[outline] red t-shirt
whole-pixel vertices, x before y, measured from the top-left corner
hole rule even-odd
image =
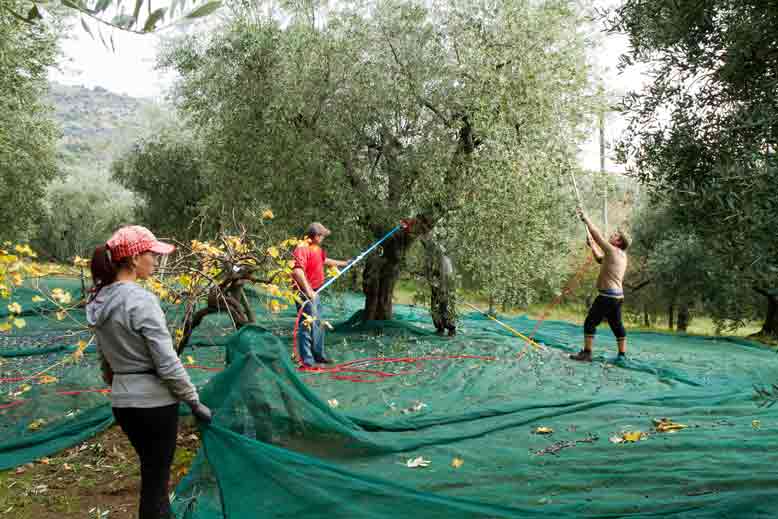
[[[324,269],[324,262],[326,259],[326,252],[321,248],[315,245],[297,246],[294,251],[293,255],[295,262],[294,268],[301,268],[304,272],[307,279],[312,289],[316,290],[323,285],[325,280]]]

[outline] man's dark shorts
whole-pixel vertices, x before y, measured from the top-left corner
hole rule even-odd
[[[622,307],[623,299],[600,295],[595,300],[590,309],[584,324],[584,334],[587,336],[594,336],[598,325],[606,318],[611,329],[618,340],[626,337],[626,332],[622,320]]]

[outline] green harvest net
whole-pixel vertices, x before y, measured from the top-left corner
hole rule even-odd
[[[392,323],[343,324],[327,337],[329,355],[348,366],[342,372],[298,373],[289,361],[290,340],[271,328],[249,327],[232,337],[227,345],[232,363],[203,390],[204,399],[216,410],[214,424],[204,429],[204,447],[187,479],[178,487],[175,505],[180,518],[193,519],[271,517],[499,517],[564,516],[619,517],[667,515],[682,517],[774,517],[778,498],[777,410],[757,407],[752,386],[776,380],[776,353],[746,342],[634,332],[630,340],[632,359],[622,365],[613,361],[616,341],[604,329],[598,348],[603,354],[591,364],[577,364],[565,358],[582,340],[579,327],[564,323],[543,322],[537,337],[550,348],[517,358],[522,342],[478,315],[466,315],[456,339],[440,338],[430,333],[426,313],[402,306]],[[635,443],[612,443],[609,438],[627,431],[653,431],[652,419],[665,417],[689,427],[676,433],[654,433]],[[335,320],[353,314],[361,301],[348,299],[326,309]],[[535,322],[520,317],[507,323],[528,334]],[[407,462],[420,456],[431,462],[428,467],[409,468]],[[553,428],[551,436],[532,433],[539,426]],[[395,362],[358,360],[404,358]]]
[[[774,383],[778,358],[773,351],[744,341],[647,333],[629,334],[630,361],[615,362],[615,340],[603,327],[596,346],[599,355],[592,364],[576,363],[565,358],[583,341],[579,325],[544,321],[535,337],[548,348],[518,356],[524,342],[477,314],[464,315],[455,339],[433,335],[426,311],[398,305],[393,322],[363,323],[354,317],[363,303],[357,296],[340,296],[327,301],[324,317],[340,324],[327,337],[328,354],[340,364],[328,372],[298,372],[291,362],[293,312],[271,317],[259,299],[254,300],[260,326],[249,326],[232,335],[223,317],[209,317],[186,356],[195,357],[190,369],[215,417],[212,425],[203,428],[203,446],[188,475],[176,490],[174,506],[178,519],[238,519],[264,517],[332,518],[437,517],[622,517],[645,516],[706,517],[774,517],[778,499],[778,407],[758,407],[752,387]],[[63,365],[56,384],[32,386],[25,404],[0,410],[0,466],[9,466],[70,445],[111,423],[105,394],[55,395],[60,388],[101,388],[92,353],[83,365]],[[36,370],[64,352],[3,358],[2,377]],[[64,333],[44,316],[29,315],[26,333]],[[652,420],[665,417],[688,427],[675,433],[655,433]],[[609,440],[628,431],[650,433],[642,441],[615,444]],[[509,325],[529,335],[536,323],[528,318],[504,319]],[[38,430],[29,430],[30,421],[44,417],[52,421]],[[431,463],[425,467],[409,468],[408,461],[421,457]],[[551,428],[553,434],[535,434],[537,427]]]

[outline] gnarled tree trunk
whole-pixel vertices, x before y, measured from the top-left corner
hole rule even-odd
[[[758,288],[754,288],[757,292],[763,295],[767,298],[767,313],[761,331],[756,335],[763,336],[767,336],[778,337],[778,289],[768,290]]]
[[[393,313],[393,304],[392,300],[394,288],[399,277],[404,256],[410,241],[405,233],[398,233],[384,243],[382,250],[379,254],[374,254],[368,257],[363,274],[363,290],[365,297],[363,320],[391,320]]]
[[[686,302],[682,302],[679,306],[678,310],[677,319],[677,331],[683,332],[687,332],[688,326],[691,320],[690,305]]]

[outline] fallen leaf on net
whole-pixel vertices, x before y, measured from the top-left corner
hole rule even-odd
[[[451,464],[452,468],[457,469],[461,467],[464,463],[463,459],[459,457],[454,457],[451,462]]]
[[[330,399],[327,401],[330,407],[335,408],[339,406],[339,403],[337,399]]]
[[[676,423],[666,418],[656,419],[653,420],[656,431],[661,433],[670,432],[675,432],[687,428],[687,426],[683,424]]]
[[[553,433],[553,429],[549,427],[537,427],[534,431],[535,434],[551,434]]]
[[[429,466],[431,462],[430,460],[427,460],[420,456],[418,457],[407,460],[406,465],[409,468],[421,468]]]
[[[646,434],[642,432],[638,431],[630,431],[622,434],[622,439],[626,442],[636,442],[641,440],[645,438]]]
[[[624,439],[620,436],[615,435],[615,436],[610,437],[609,440],[612,443],[618,444],[624,442]]]
[[[46,423],[44,419],[38,419],[31,422],[28,426],[28,430],[33,431],[39,430],[42,426]]]
[[[57,382],[58,380],[57,378],[49,375],[41,375],[37,381],[41,384],[52,384]]]
[[[758,430],[761,428],[761,421],[759,420],[753,420],[751,425],[753,429]]]

